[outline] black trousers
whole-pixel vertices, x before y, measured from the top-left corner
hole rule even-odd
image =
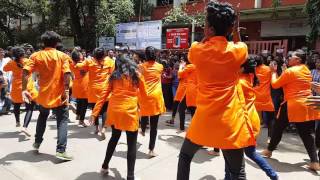
[[[105,124],[106,116],[106,112],[108,108],[108,101],[106,101],[100,111],[99,115],[103,116],[102,117],[102,126],[106,125]],[[99,124],[99,118],[98,116],[95,122],[95,126],[98,126]],[[95,105],[95,103],[89,103],[89,106],[93,109]]]
[[[315,139],[316,145],[316,146],[318,149],[318,157],[320,162],[320,121],[318,121],[320,120],[316,121],[316,131],[315,135],[316,141]]]
[[[128,178],[126,179],[134,179],[134,172],[136,157],[136,153],[137,149],[136,147],[138,131],[133,132],[129,131],[126,131],[127,139],[128,150],[127,153],[127,164]],[[121,135],[121,132],[123,131],[114,128],[114,126],[112,126],[112,135],[109,141],[108,146],[106,152],[105,158],[103,163],[102,168],[106,169],[109,168],[109,163],[114,152],[117,144]]]
[[[196,107],[187,107],[186,102],[186,95],[181,102],[180,102],[178,110],[179,112],[180,126],[180,130],[185,130],[185,112],[187,108],[191,113],[191,116],[192,118],[196,110]]]
[[[61,153],[65,152],[65,151],[67,144],[68,125],[69,113],[69,107],[64,105],[52,109],[53,113],[56,115],[57,127],[57,140],[57,146],[56,151]],[[45,108],[41,106],[39,110],[40,112],[37,122],[35,140],[36,143],[41,144],[43,140],[43,136],[46,128],[46,124],[50,111],[50,109]]]
[[[163,96],[165,103],[166,108],[168,109],[172,109],[173,96],[172,91],[172,83],[162,83],[162,88]]]
[[[26,109],[26,113],[25,115],[23,127],[27,128],[32,118],[33,111],[36,105],[36,104],[33,100],[30,104],[26,103],[25,102]]]
[[[176,115],[178,108],[180,102],[179,101],[175,101],[173,102],[172,111],[172,119],[174,119]]]
[[[14,114],[16,121],[16,123],[20,123],[20,111],[21,103],[13,103],[14,107]]]
[[[244,156],[243,149],[235,149],[233,150],[222,150],[224,156],[225,162],[225,166],[227,169],[228,167],[227,172],[229,172],[229,177],[233,180],[245,180],[246,178],[245,169]],[[188,139],[185,139],[180,151],[178,165],[177,180],[189,180],[190,169],[190,165],[195,153],[202,147],[192,142]]]
[[[266,126],[267,124],[268,132],[268,137],[271,137],[273,125],[275,121],[275,112],[271,111],[262,111],[264,112],[260,112],[262,113],[263,122]]]
[[[315,139],[313,135],[315,127],[315,121],[306,121],[308,122],[304,122],[294,123],[297,129],[300,137],[301,138],[310,158],[311,162],[319,162],[318,156],[317,155],[316,148]],[[273,131],[270,142],[268,146],[268,150],[271,151],[275,150],[277,146],[280,142],[282,137],[283,132],[285,129],[289,124],[288,116],[287,111],[287,103],[286,103],[281,106],[279,118],[276,120],[273,129]]]
[[[88,100],[86,99],[77,99],[76,102],[77,102],[76,113],[79,117],[79,120],[82,121],[85,119],[85,116],[88,105]]]
[[[156,140],[157,136],[157,129],[158,125],[159,115],[154,115],[156,116],[149,116],[151,117],[146,116],[142,116],[141,119],[141,128],[142,132],[144,132],[146,131],[146,127],[149,120],[150,120],[150,135],[149,146],[149,150],[154,150]]]

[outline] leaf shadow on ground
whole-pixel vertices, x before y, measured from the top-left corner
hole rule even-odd
[[[33,163],[45,161],[49,161],[53,163],[54,164],[58,164],[66,162],[58,159],[53,155],[48,154],[44,153],[38,153],[37,151],[31,150],[30,151],[24,152],[17,152],[9,154],[4,157],[0,159],[0,164],[3,165],[10,165],[11,163],[11,161],[23,161]]]
[[[96,172],[87,172],[82,174],[74,180],[125,180],[125,178],[122,178],[121,175],[118,170],[114,168],[110,168],[109,175],[103,175],[103,177],[100,173]],[[114,176],[112,176],[110,175],[110,171],[111,171]]]
[[[164,141],[171,146],[177,149],[181,149],[181,147],[185,138],[177,135],[167,135],[161,134],[163,135],[159,135],[158,139],[162,141]],[[216,157],[218,156],[212,156],[208,154],[208,152],[207,148],[200,148],[195,155],[192,161],[193,163],[202,164],[202,163],[210,161]],[[176,155],[179,156],[179,154]]]

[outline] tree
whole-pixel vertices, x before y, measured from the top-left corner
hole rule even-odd
[[[193,23],[198,26],[204,25],[205,21],[205,14],[206,13],[202,12],[197,11],[194,7],[194,10],[192,10],[192,14],[188,14],[186,10],[186,6],[184,5],[179,6],[181,7],[175,7],[170,10],[166,13],[166,17],[164,19],[164,24],[176,23],[185,24],[191,24]]]
[[[150,1],[146,0],[135,0],[133,1],[134,5],[134,10],[135,16],[139,18],[141,20],[142,20],[147,16],[151,16],[152,11],[153,7],[153,5],[148,2]]]
[[[308,14],[308,22],[311,28],[310,32],[309,33],[307,36],[307,40],[309,43],[313,43],[318,39],[320,30],[320,1],[318,0],[308,0],[306,3],[304,11]]]
[[[106,35],[107,36],[114,36],[115,34],[115,27],[117,23],[128,22],[130,18],[130,17],[134,16],[134,5],[132,1],[130,0],[101,0],[98,11],[97,12],[97,18],[98,20],[96,25],[97,33],[98,36]]]
[[[1,38],[7,38],[9,42],[5,45],[14,45],[15,43],[14,29],[11,26],[14,20],[17,19],[25,17],[29,17],[31,13],[31,8],[32,0],[10,0],[12,1],[4,0],[0,0],[0,30],[5,34],[2,34]]]

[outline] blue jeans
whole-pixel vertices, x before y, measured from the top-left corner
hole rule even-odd
[[[65,152],[65,151],[67,144],[68,123],[69,115],[69,107],[64,105],[59,107],[51,109],[56,116],[57,123],[58,139],[57,143],[56,152],[60,152],[61,153]],[[43,140],[43,136],[46,128],[46,124],[48,116],[49,116],[50,110],[41,106],[39,110],[40,112],[37,122],[36,128],[35,143],[41,144]]]
[[[256,152],[256,147],[254,146],[251,146],[244,148],[244,151],[246,155],[246,156],[256,163],[267,175],[272,180],[277,180],[278,178],[277,174],[269,164],[261,155]]]

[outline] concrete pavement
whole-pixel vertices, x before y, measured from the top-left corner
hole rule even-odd
[[[67,152],[74,156],[75,160],[68,162],[62,162],[55,158],[56,134],[56,123],[53,119],[48,121],[43,143],[40,148],[40,154],[36,155],[32,150],[33,136],[31,139],[18,132],[19,128],[15,128],[15,122],[13,114],[0,117],[0,180],[83,180],[120,179],[125,178],[127,169],[126,164],[126,135],[123,133],[110,164],[110,175],[102,178],[98,172],[104,158],[105,152],[110,135],[110,131],[108,131],[106,140],[100,141],[96,135],[90,134],[93,130],[93,127],[85,128],[79,128],[76,123],[69,123],[68,147]],[[155,151],[160,155],[155,158],[149,160],[147,154],[148,150],[149,133],[144,137],[138,135],[138,148],[136,166],[136,176],[143,180],[172,180],[176,179],[177,164],[179,151],[184,138],[184,134],[176,134],[177,123],[175,127],[169,127],[165,125],[165,120],[170,118],[170,114],[166,114],[161,117]],[[299,137],[292,134],[285,134],[278,150],[274,152],[273,159],[267,159],[278,173],[282,180],[320,180],[320,175],[309,171],[306,167],[308,161],[308,157]],[[214,180],[223,179],[224,175],[224,164],[223,157],[214,157],[207,154],[207,149],[201,149],[194,157],[191,169],[190,180]],[[248,180],[267,180],[268,178],[260,168],[250,160],[246,159],[246,169]],[[266,132],[264,128],[259,140],[259,151],[265,147],[266,137]],[[34,112],[33,119],[29,126],[30,132],[35,133],[35,128],[38,112]],[[75,115],[70,111],[70,119],[75,120]],[[20,117],[23,121],[24,112]]]

